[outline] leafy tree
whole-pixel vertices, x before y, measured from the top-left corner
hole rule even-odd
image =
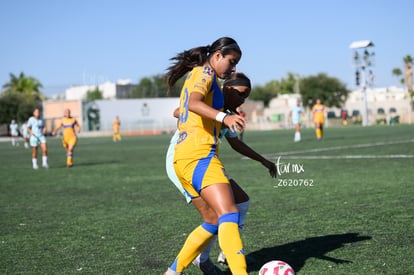
[[[302,78],[300,84],[300,92],[302,99],[303,105],[311,108],[315,102],[319,98],[327,107],[336,107],[340,108],[345,102],[347,98],[350,91],[347,89],[345,84],[340,82],[337,78],[333,78],[323,73],[321,73],[316,76],[311,76],[306,78]]]
[[[269,82],[264,86],[258,85],[257,85],[253,87],[250,95],[249,98],[253,100],[261,100],[264,102],[264,106],[268,106],[271,99],[277,96],[280,92],[280,84],[278,81],[274,80]]]
[[[180,78],[168,95],[167,93],[168,87],[163,75],[157,75],[155,76],[142,78],[138,84],[133,90],[129,98],[149,98],[160,97],[179,96],[181,88],[185,81],[185,77]]]
[[[28,119],[32,115],[34,108],[41,108],[41,104],[30,99],[19,93],[5,93],[0,99],[0,124],[6,123],[7,125],[13,119],[20,123],[21,123]]]
[[[34,108],[41,108],[41,101],[45,98],[40,91],[42,85],[35,77],[28,77],[22,72],[17,76],[11,73],[10,74],[10,81],[3,85],[3,91],[0,98],[0,123],[9,123],[13,118],[19,122],[22,122],[32,115]]]
[[[86,98],[87,101],[91,101],[96,100],[103,99],[103,97],[102,90],[101,92],[97,86],[94,90],[91,90],[87,91]]]
[[[280,93],[283,94],[287,94],[298,93],[299,88],[298,85],[299,81],[299,77],[297,74],[289,73],[288,74],[286,78],[282,78],[280,85]]]

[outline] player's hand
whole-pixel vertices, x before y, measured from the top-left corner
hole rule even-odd
[[[229,114],[224,118],[223,123],[224,124],[229,128],[231,132],[236,132],[234,131],[242,132],[245,127],[245,123],[246,123],[245,119],[241,116],[236,114]]]
[[[276,178],[278,174],[277,168],[275,164],[275,163],[272,162],[268,160],[264,160],[262,163],[268,170],[270,175],[272,178]]]

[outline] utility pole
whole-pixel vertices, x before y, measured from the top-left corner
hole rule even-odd
[[[363,98],[363,112],[362,116],[363,122],[363,126],[369,126],[368,114],[367,91],[368,80],[366,68],[374,66],[373,61],[375,54],[373,51],[368,51],[368,48],[374,46],[373,42],[369,40],[363,40],[361,41],[355,41],[350,44],[350,48],[354,50],[353,60],[354,66],[356,70],[355,75],[356,86],[362,88]]]

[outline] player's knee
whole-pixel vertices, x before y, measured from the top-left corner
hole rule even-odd
[[[220,216],[218,220],[219,224],[219,225],[226,222],[232,222],[238,224],[239,220],[239,212],[229,212],[231,213],[227,213]]]

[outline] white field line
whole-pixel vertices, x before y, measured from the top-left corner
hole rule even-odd
[[[322,156],[283,156],[283,159],[317,159],[315,160],[324,159],[393,159],[410,158],[414,158],[414,155],[350,155],[330,156],[324,156],[320,155]]]
[[[291,151],[272,153],[262,155],[266,158],[272,159],[272,158],[276,159],[281,156],[285,159],[361,159],[390,158],[414,158],[414,155],[397,154],[393,155],[352,155],[330,156],[324,156],[320,155],[316,156],[300,156],[295,154],[314,153],[330,151],[339,150],[346,150],[356,148],[365,148],[379,146],[392,145],[399,144],[414,143],[414,138],[409,140],[405,140],[384,142],[379,142],[363,144],[358,144],[343,146],[339,146],[322,148],[318,148],[302,150]],[[242,159],[250,159],[246,157],[242,157]],[[296,155],[294,156],[288,156],[290,155]]]

